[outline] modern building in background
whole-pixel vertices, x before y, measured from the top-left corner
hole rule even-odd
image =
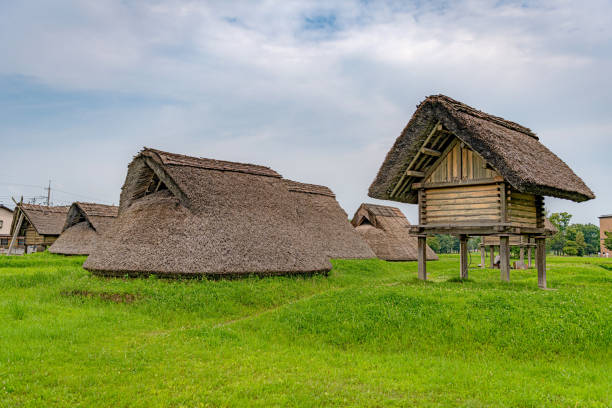
[[[600,225],[600,254],[604,257],[608,257],[612,255],[612,251],[611,251],[605,247],[604,242],[606,236],[605,232],[609,232],[612,231],[612,213],[607,215],[603,215],[599,217]]]
[[[13,217],[13,210],[1,204],[0,205],[0,248],[7,247],[10,239],[10,235],[11,225]]]

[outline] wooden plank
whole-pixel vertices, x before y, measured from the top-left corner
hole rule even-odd
[[[543,289],[547,289],[546,274],[546,241],[545,237],[536,237],[536,260],[538,276],[538,286]]]
[[[423,221],[425,217],[424,217],[426,209],[425,202],[425,193],[423,189],[419,189],[418,192],[418,200],[419,210],[418,219],[419,224],[422,224]]]
[[[513,199],[517,199],[527,201],[533,201],[535,200],[535,196],[534,195],[516,192],[516,190],[512,191],[511,195]]]
[[[498,189],[497,184],[493,183],[488,183],[484,184],[478,183],[473,184],[467,183],[463,184],[458,182],[454,182],[445,187],[440,188],[436,187],[430,188],[426,185],[422,187],[429,189],[431,194],[438,194],[459,193],[463,194],[467,193],[480,192],[487,192],[496,193]]]
[[[506,191],[506,187],[505,183],[500,183],[499,185],[500,201],[500,221],[503,222],[507,222],[507,212]]]
[[[417,177],[415,178],[420,178],[424,177],[425,173],[421,171],[411,170],[406,170],[405,173],[406,176]]]
[[[476,186],[491,185],[495,190],[497,182],[504,181],[500,176],[495,178],[477,179],[473,180],[449,181],[428,181],[421,183],[415,183],[413,188],[442,189],[451,189],[451,188],[459,190],[465,188],[465,186]]]
[[[493,196],[482,196],[476,199],[471,198],[469,199],[431,199],[428,194],[424,202],[428,205],[448,206],[457,205],[469,205],[479,203],[494,203],[499,209],[499,203],[500,201],[499,197]]]
[[[474,204],[470,203],[454,203],[449,205],[431,204],[426,205],[428,211],[453,210],[468,210],[491,209],[495,209],[499,214],[499,208],[498,201],[495,202]]]
[[[486,250],[484,245],[482,245],[480,246],[481,258],[481,269],[483,269],[487,266],[485,264],[486,262]],[[484,237],[481,237],[481,242],[485,241],[484,240]]]
[[[422,146],[426,146],[429,141],[434,135],[437,131],[442,130],[442,126],[439,121],[434,125],[434,126],[426,138],[422,145]],[[404,180],[405,176],[406,175],[402,175],[400,179],[391,193],[390,196],[393,197],[398,193],[398,189]],[[410,170],[418,158],[419,156],[419,151],[415,156],[409,164],[406,170]]]
[[[426,263],[427,258],[426,251],[427,247],[426,242],[426,236],[418,236],[418,249],[417,253],[418,265],[418,279],[425,281],[427,280]]]
[[[494,256],[495,251],[495,247],[492,245],[489,246],[490,258],[490,268],[494,268],[494,260],[495,254]]]
[[[480,209],[468,209],[458,210],[454,208],[452,209],[432,209],[429,207],[427,207],[427,212],[428,216],[469,216],[490,215],[498,217],[500,213],[498,208]]]
[[[468,279],[468,256],[467,239],[467,235],[460,235],[460,279]]]
[[[509,282],[510,278],[510,257],[509,236],[500,236],[500,276],[502,281]]]
[[[442,153],[440,151],[424,147],[421,148],[421,153],[427,155],[436,157],[440,157]]]
[[[528,264],[528,268],[531,268],[532,266],[532,251],[531,247],[529,247],[527,248]]]

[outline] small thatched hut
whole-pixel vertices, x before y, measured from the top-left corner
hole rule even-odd
[[[301,223],[305,231],[313,242],[319,246],[319,251],[330,258],[358,259],[375,258],[375,254],[365,241],[357,234],[351,225],[345,212],[336,200],[334,193],[327,187],[318,185],[308,184],[287,180],[283,180],[284,184],[292,194],[297,203],[297,208]]]
[[[52,244],[59,237],[63,227],[69,207],[67,206],[46,206],[31,204],[19,203],[16,207],[13,216],[13,221],[11,227],[11,236],[25,236],[25,245],[29,251],[43,251]]]
[[[417,261],[417,237],[410,235],[408,227],[410,224],[400,209],[394,207],[363,203],[356,212],[351,222],[355,229],[364,239],[372,249],[378,258],[390,261]],[[438,258],[434,251],[427,245],[427,260],[437,260]]]
[[[58,254],[71,255],[89,255],[95,246],[99,236],[108,230],[117,216],[118,210],[118,206],[113,206],[93,203],[75,202],[71,206],[68,212],[62,232],[58,239],[49,247],[49,252]]]
[[[167,277],[204,275],[217,276],[304,274],[329,271],[331,267],[328,257],[320,252],[319,247],[303,229],[298,215],[297,202],[286,187],[280,175],[268,167],[186,156],[145,148],[131,162],[121,194],[118,218],[102,238],[83,266],[96,274],[113,275],[139,275],[152,273]]]

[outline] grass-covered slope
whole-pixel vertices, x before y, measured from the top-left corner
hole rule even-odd
[[[93,277],[80,267],[84,258],[35,254],[21,257],[0,257],[0,406],[114,406],[412,406],[612,406],[612,260],[548,257],[548,285],[558,290],[538,291],[535,270],[511,272],[511,284],[500,283],[498,270],[470,270],[470,281],[458,283],[458,258],[442,255],[441,261],[428,263],[431,282],[416,281],[416,263],[388,263],[380,260],[336,261],[329,277],[248,279],[228,281],[172,281],[153,279],[106,279]]]

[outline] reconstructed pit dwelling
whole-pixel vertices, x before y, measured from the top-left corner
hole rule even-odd
[[[216,277],[254,275],[307,274],[330,271],[331,267],[330,258],[341,257],[366,258],[375,257],[370,249],[353,230],[330,190],[322,186],[306,185],[285,180],[269,167],[186,156],[145,148],[130,163],[121,195],[117,220],[103,236],[83,266],[96,274],[121,276],[128,275],[132,276],[154,274],[167,277],[188,276],[205,276]]]
[[[389,261],[417,261],[417,238],[409,234],[408,226],[411,225],[399,208],[366,203],[362,203],[353,217],[351,222],[357,232],[367,243],[372,249],[378,258]],[[427,260],[438,260],[437,256],[431,248],[427,247]]]
[[[539,142],[539,138],[531,130],[516,123],[482,112],[443,95],[429,96],[422,102],[389,152],[369,190],[370,197],[419,205],[419,223],[410,227],[410,232],[418,237],[418,262],[419,278],[426,280],[426,236],[434,234],[452,234],[460,237],[460,273],[462,278],[468,278],[467,236],[499,236],[501,280],[509,280],[509,236],[525,236],[535,240],[539,287],[546,288],[544,195],[581,202],[594,198],[594,194],[576,174],[559,158]]]
[[[49,252],[58,254],[69,255],[89,255],[94,249],[99,237],[111,227],[113,222],[117,216],[118,210],[117,206],[106,205],[94,203],[75,202],[69,208],[61,234],[49,248]]]

